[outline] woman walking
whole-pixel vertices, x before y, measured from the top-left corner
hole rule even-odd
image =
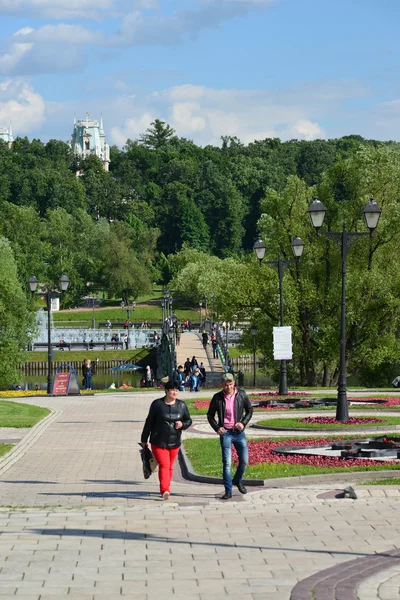
[[[181,444],[181,432],[191,426],[192,421],[187,407],[185,402],[177,399],[179,389],[176,383],[170,381],[165,384],[165,396],[155,400],[151,404],[147,418],[142,432],[141,439],[143,446],[147,446],[149,435],[153,454],[159,465],[159,471],[160,493],[164,500],[168,500],[170,496],[170,487],[173,471],[173,466]]]

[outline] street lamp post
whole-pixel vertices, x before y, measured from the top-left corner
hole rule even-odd
[[[202,327],[202,301],[199,301],[200,313],[200,331]]]
[[[55,290],[48,287],[40,293],[44,293],[46,298],[47,314],[47,327],[48,339],[47,343],[48,349],[48,364],[47,387],[47,394],[51,395],[52,387],[52,360],[53,356],[51,340],[51,315],[52,309],[51,304],[52,296],[56,290]],[[69,285],[69,279],[66,275],[62,275],[59,280],[59,285],[61,292],[65,292]],[[28,279],[29,288],[32,293],[36,292],[38,285],[38,279],[33,275]]]
[[[346,353],[346,260],[349,249],[358,240],[368,235],[372,235],[378,224],[381,212],[379,207],[372,197],[362,211],[369,232],[357,232],[353,233],[346,230],[346,224],[344,221],[342,232],[319,232],[320,227],[322,227],[326,210],[327,210],[319,199],[315,197],[309,207],[308,212],[311,223],[316,230],[317,235],[321,234],[327,237],[341,247],[341,276],[342,280],[341,301],[340,336],[340,360],[337,403],[336,416],[336,420],[346,422],[349,420],[347,396]]]
[[[303,253],[304,243],[300,237],[296,236],[291,243],[292,252],[296,259],[282,260],[278,252],[278,260],[274,261],[266,261],[266,264],[271,265],[277,269],[279,281],[279,300],[280,326],[284,327],[283,294],[283,277],[284,269],[294,263],[296,263]],[[287,395],[288,391],[287,380],[287,371],[286,360],[280,360],[279,395]],[[261,265],[265,256],[266,248],[264,243],[260,238],[254,244],[253,249],[260,264]]]
[[[257,328],[252,326],[251,331],[253,338],[253,359],[254,365],[253,384],[254,389],[256,386],[256,371],[257,367],[256,356],[256,342]]]
[[[97,299],[98,298],[98,294],[96,294],[96,298],[95,297],[93,293],[92,296],[92,329],[94,329],[96,328],[95,319],[95,299]]]

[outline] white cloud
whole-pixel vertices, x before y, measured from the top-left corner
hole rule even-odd
[[[112,128],[111,135],[112,142],[122,146],[128,137],[133,138],[143,132],[150,122],[149,114],[166,121],[174,128],[179,136],[188,137],[203,145],[210,143],[219,145],[221,136],[225,135],[236,136],[245,143],[268,137],[279,137],[283,139],[295,138],[309,140],[326,136],[323,128],[315,119],[316,106],[312,101],[312,88],[308,98],[298,98],[297,90],[292,90],[291,94],[285,90],[281,94],[255,90],[246,91],[233,89],[220,90],[187,84],[180,86],[175,86],[166,90],[154,92],[147,97],[136,97],[134,101],[127,96],[119,98],[116,112],[122,117],[120,125]],[[124,123],[123,114],[128,115]],[[146,113],[146,119],[141,118]],[[326,105],[331,103],[325,100]]]
[[[22,80],[13,80],[9,79],[0,83],[0,124],[5,127],[11,120],[15,135],[23,135],[40,127],[44,121],[45,113],[45,103],[42,97],[34,91],[32,87]]]
[[[24,16],[29,15],[53,19],[85,18],[92,19],[98,19],[106,12],[112,11],[115,7],[115,0],[0,0],[0,14],[17,16],[22,14]]]
[[[55,25],[46,25],[35,30],[27,27],[15,33],[13,37],[23,36],[25,40],[43,44],[68,44],[72,45],[83,44],[97,44],[103,41],[103,34],[100,32],[93,32],[81,26],[60,23]]]
[[[122,146],[126,143],[127,139],[136,139],[149,127],[151,122],[156,118],[146,111],[138,118],[128,118],[125,122],[123,128],[115,127],[111,128],[110,137],[113,143]]]
[[[6,74],[14,71],[17,66],[23,58],[27,52],[31,50],[33,44],[29,43],[15,43],[17,44],[12,44],[8,52],[0,55],[0,74]]]

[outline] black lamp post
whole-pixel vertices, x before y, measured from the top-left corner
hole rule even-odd
[[[295,259],[286,260],[282,260],[278,252],[278,261],[266,261],[266,264],[271,265],[277,269],[279,281],[279,295],[280,317],[280,326],[284,327],[283,295],[283,277],[284,269],[291,264],[296,263],[301,256],[305,245],[301,238],[296,236],[291,243],[291,246]],[[280,360],[280,367],[279,394],[284,395],[288,394],[287,379],[287,373],[286,360]],[[260,264],[261,265],[265,256],[266,248],[264,243],[260,238],[254,244],[253,249]]]
[[[344,221],[342,232],[319,232],[320,227],[323,225],[326,209],[319,199],[316,196],[308,208],[308,212],[312,226],[316,229],[317,235],[320,233],[335,242],[341,249],[341,270],[342,282],[341,305],[340,334],[340,362],[337,403],[336,416],[336,420],[346,422],[349,420],[347,396],[346,355],[346,258],[351,245],[366,235],[372,235],[378,224],[381,212],[381,210],[372,197],[362,211],[369,232],[351,233],[346,230],[346,224]]]
[[[48,347],[48,364],[47,387],[47,394],[51,395],[52,387],[52,356],[53,358],[51,339],[51,314],[52,310],[51,305],[51,299],[56,290],[55,290],[48,287],[43,290],[40,293],[45,295],[46,299],[47,313]],[[66,291],[70,283],[69,279],[66,275],[62,275],[59,280],[59,287],[62,293]],[[32,293],[36,292],[38,285],[38,279],[33,275],[28,279],[29,288]]]
[[[257,367],[256,358],[256,342],[257,328],[252,326],[251,331],[253,338],[253,361],[254,365],[253,384],[254,389],[256,386],[256,371]]]
[[[200,331],[202,327],[202,301],[199,301],[200,313]]]

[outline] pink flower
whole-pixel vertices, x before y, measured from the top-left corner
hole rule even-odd
[[[337,421],[335,417],[307,417],[298,421],[301,423],[326,424],[339,424],[342,422]],[[346,421],[346,425],[354,425],[372,423],[381,423],[384,421],[378,418],[366,417],[349,417],[348,421]]]

